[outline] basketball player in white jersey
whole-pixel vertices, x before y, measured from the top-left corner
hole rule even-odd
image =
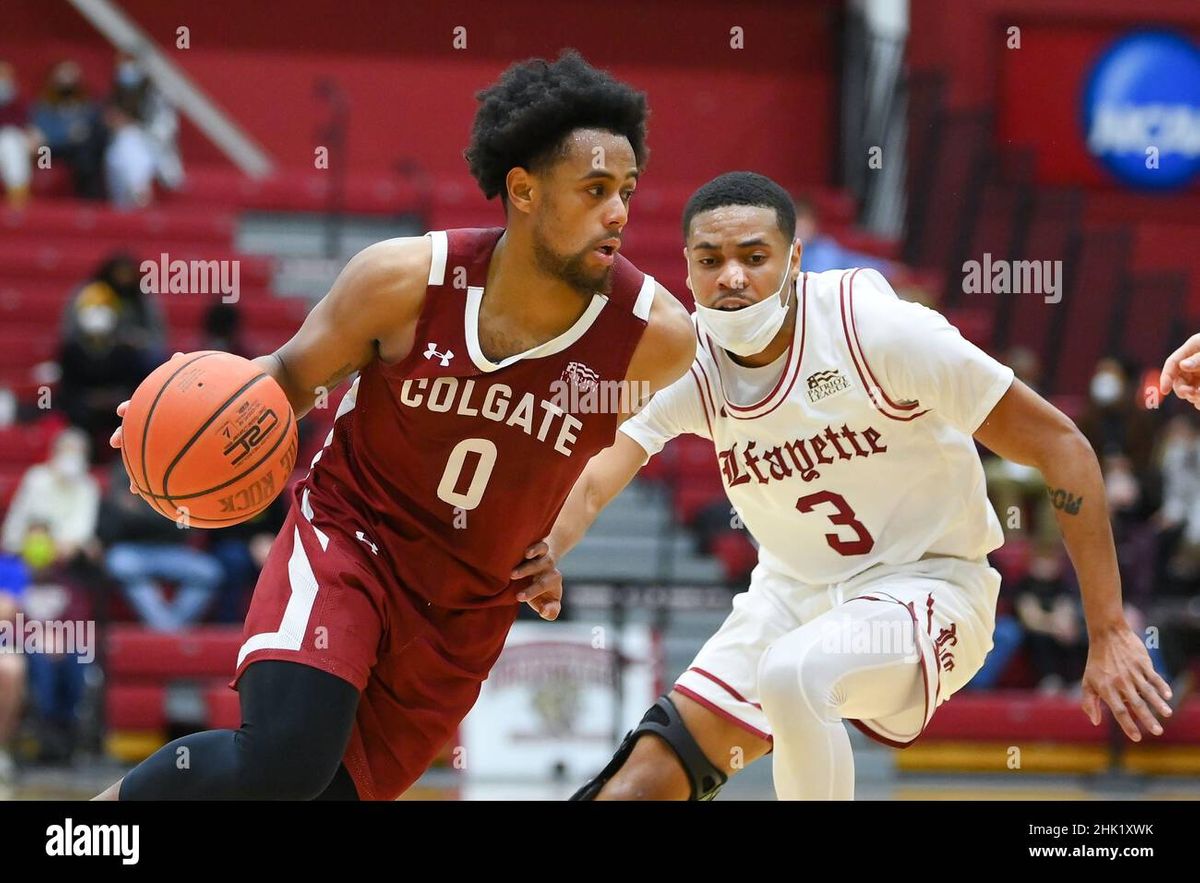
[[[535,603],[556,603],[561,591],[555,562],[578,541],[599,512],[670,438],[689,432],[711,439],[732,507],[759,545],[759,563],[722,627],[622,744],[608,766],[574,798],[709,799],[733,772],[773,749],[776,794],[783,799],[851,799],[854,791],[853,759],[845,721],[890,746],[907,747],[920,735],[936,708],[970,680],[990,650],[1000,578],[985,558],[1004,538],[988,499],[975,440],[1006,458],[1042,471],[1081,587],[1089,639],[1082,708],[1095,725],[1106,703],[1130,739],[1162,731],[1154,714],[1169,715],[1170,688],[1153,670],[1146,648],[1124,620],[1116,559],[1098,459],[1072,422],[1015,378],[1012,371],[969,343],[937,312],[900,299],[873,269],[801,273],[802,245],[794,239],[794,209],[786,191],[762,175],[735,171],[707,183],[692,196],[684,213],[685,254],[696,307],[697,356],[690,371],[621,428],[613,445],[590,460],[546,541],[531,548],[521,573],[540,573]]]

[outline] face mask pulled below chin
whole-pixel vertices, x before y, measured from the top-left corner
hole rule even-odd
[[[781,299],[780,295],[787,285],[790,273],[791,254],[782,280],[776,292],[753,305],[732,311],[710,308],[696,303],[697,322],[719,347],[739,356],[751,356],[764,350],[776,336],[786,319],[790,295]]]

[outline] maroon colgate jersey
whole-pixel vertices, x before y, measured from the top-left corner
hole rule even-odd
[[[319,532],[324,522],[359,540],[367,554],[378,557],[403,589],[439,606],[458,608],[511,604],[528,580],[513,582],[509,576],[529,545],[546,537],[587,459],[614,442],[619,406],[636,394],[624,384],[629,361],[647,325],[656,283],[618,254],[613,266],[611,294],[595,294],[579,321],[562,335],[529,351],[492,364],[480,349],[478,331],[479,310],[491,255],[503,228],[432,231],[432,259],[427,291],[411,353],[397,364],[376,360],[364,367],[341,402],[333,430],[294,493],[301,512]]]

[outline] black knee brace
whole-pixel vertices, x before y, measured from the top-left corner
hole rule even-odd
[[[646,713],[639,724],[625,736],[614,756],[603,770],[578,790],[569,800],[593,800],[604,786],[617,772],[628,758],[638,738],[644,733],[653,733],[665,741],[679,760],[690,782],[690,800],[712,800],[727,781],[727,775],[710,762],[687,729],[669,696],[661,696]]]

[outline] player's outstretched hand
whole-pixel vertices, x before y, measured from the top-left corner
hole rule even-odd
[[[1172,391],[1180,398],[1188,401],[1200,410],[1200,334],[1195,334],[1166,359],[1160,378],[1159,391],[1161,395],[1166,396]]]
[[[530,546],[525,553],[525,559],[513,570],[512,577],[515,581],[530,576],[534,577],[528,587],[518,594],[517,599],[526,602],[544,619],[554,621],[561,612],[562,584],[562,575],[557,568],[556,558],[546,541],[541,541]]]
[[[1135,633],[1127,627],[1114,629],[1091,642],[1082,683],[1082,708],[1094,725],[1099,725],[1101,718],[1101,701],[1107,704],[1127,736],[1134,742],[1141,741],[1141,728],[1155,735],[1162,734],[1162,728],[1155,716],[1168,717],[1173,713],[1167,701],[1171,696],[1171,688],[1153,669],[1147,649]]]

